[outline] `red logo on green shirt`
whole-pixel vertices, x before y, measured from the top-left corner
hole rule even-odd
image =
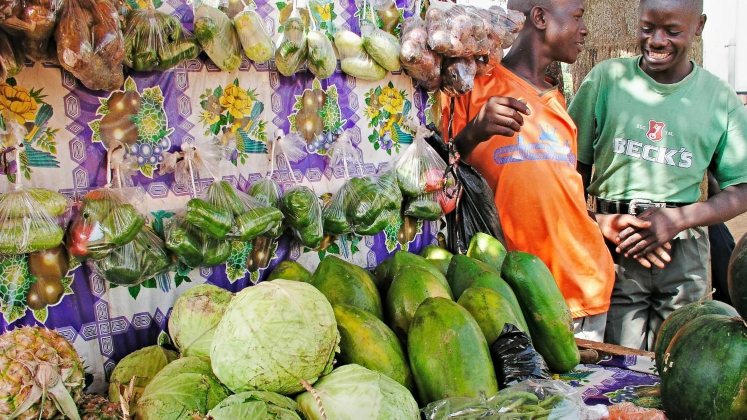
[[[649,128],[647,134],[646,132],[646,137],[650,140],[656,142],[662,140],[663,135],[666,124],[662,122],[658,122],[654,120],[649,120]]]

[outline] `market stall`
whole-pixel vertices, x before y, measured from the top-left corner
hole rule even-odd
[[[444,397],[431,366],[411,376],[401,345],[406,342],[411,364],[430,346],[438,346],[436,335],[422,332],[415,344],[408,331],[422,300],[441,297],[433,311],[457,310],[477,342],[493,344],[502,332],[503,322],[488,339],[479,311],[495,309],[475,298],[470,316],[470,270],[483,270],[487,289],[500,274],[502,260],[462,237],[470,251],[457,268],[437,251],[449,232],[442,212],[451,205],[443,175],[448,163],[428,143],[437,87],[456,96],[472,88],[464,71],[485,72],[520,27],[509,12],[486,9],[470,14],[470,30],[456,31],[447,15],[432,12],[425,27],[423,1],[412,0],[256,2],[249,9],[236,2],[167,0],[150,9],[147,2],[98,2],[68,0],[57,18],[56,35],[60,61],[28,60],[20,71],[4,61],[0,67],[11,75],[0,87],[3,147],[0,187],[6,202],[22,202],[18,207],[0,205],[0,332],[18,331],[22,326],[44,326],[61,334],[83,361],[64,366],[65,385],[73,392],[109,393],[109,399],[132,398],[127,372],[148,365],[151,377],[167,369],[132,410],[144,418],[159,418],[162,402],[177,403],[163,390],[198,377],[215,403],[192,408],[203,415],[231,394],[254,389],[286,395],[305,393],[296,400],[310,418],[326,418],[317,390],[333,393],[353,382],[400,398],[390,413],[409,413]],[[579,406],[610,405],[630,401],[642,407],[661,408],[655,392],[659,380],[650,354],[602,354],[579,365],[578,345],[569,334],[538,349],[552,369],[566,387],[534,403],[523,401],[515,407],[548,411],[568,393]],[[294,320],[318,317],[312,327],[285,337],[289,343],[308,333],[281,370],[291,377],[237,374],[235,368],[253,357],[259,367],[269,363],[249,336],[233,336],[254,319],[260,329],[269,314]],[[391,358],[378,369],[337,369],[329,375],[335,357],[357,364],[373,363],[353,345],[363,331],[380,333],[375,340]],[[490,355],[469,353],[486,364],[475,364],[489,385],[484,392],[498,392]],[[245,397],[282,410],[295,411],[294,401],[262,394]],[[393,254],[420,265],[397,283]],[[146,347],[148,363],[125,362],[130,370],[114,371],[120,360]],[[512,321],[527,340],[530,329],[516,300]],[[425,47],[426,30],[443,35],[443,42]],[[79,46],[88,38],[108,39],[88,52]],[[323,359],[309,363],[296,352],[312,351]],[[32,53],[43,57],[50,45],[34,43]],[[18,226],[14,237],[7,226],[19,219],[34,221]],[[421,282],[428,294],[418,296],[410,282]],[[69,356],[71,349],[58,341],[55,352]],[[217,347],[244,348],[245,352],[216,352]],[[405,360],[399,373],[391,360]],[[465,269],[461,281],[449,273]],[[466,43],[449,43],[457,33]],[[209,329],[209,339],[193,333]],[[198,297],[202,303],[178,305]],[[36,339],[55,341],[40,332]],[[82,29],[70,22],[90,22]]]

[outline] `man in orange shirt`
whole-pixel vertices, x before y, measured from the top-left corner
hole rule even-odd
[[[606,316],[614,283],[614,265],[599,229],[587,212],[582,181],[576,169],[576,127],[566,110],[565,101],[555,82],[546,77],[547,68],[554,61],[573,63],[582,49],[587,31],[583,18],[583,0],[509,0],[508,8],[523,12],[526,17],[525,25],[502,63],[489,76],[476,77],[473,91],[456,99],[454,104],[452,128],[457,149],[462,157],[482,174],[495,193],[494,198],[508,249],[529,252],[541,258],[551,271],[572,313],[575,336],[596,341],[603,341]],[[442,97],[442,129],[446,136],[451,113],[449,97]],[[635,226],[643,222],[632,216],[620,219],[621,223]]]

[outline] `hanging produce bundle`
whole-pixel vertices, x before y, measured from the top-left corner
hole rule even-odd
[[[3,9],[0,13],[0,27],[19,42],[20,51],[32,60],[45,60],[55,56],[51,41],[63,0],[12,0],[3,2]]]
[[[388,71],[397,71],[400,67],[399,54],[400,56],[400,47],[399,40],[392,34],[376,27],[376,15],[372,5],[368,1],[364,1],[361,13],[361,34],[363,42],[363,49],[373,58],[375,62]],[[370,15],[369,20],[366,20],[366,5]]]
[[[139,234],[145,223],[145,217],[129,202],[133,190],[104,187],[89,192],[83,197],[82,202],[78,215],[72,220],[67,240],[68,251],[74,256],[82,258],[101,259],[105,257],[114,250],[127,244]]]
[[[194,13],[194,34],[197,40],[212,61],[217,66],[223,71],[233,71],[239,68],[241,61],[241,45],[235,29],[231,21],[225,13],[218,9],[203,3],[198,5]]]
[[[285,76],[290,76],[300,70],[307,58],[307,28],[301,17],[297,7],[294,8],[290,16],[282,25],[282,35],[279,40],[275,52],[275,63],[278,71]]]
[[[116,90],[122,86],[124,79],[122,65],[124,57],[124,40],[119,25],[119,16],[117,11],[109,0],[67,0],[55,29],[55,39],[57,46],[57,56],[62,67],[70,72],[88,88],[94,90]]]
[[[345,130],[336,140],[332,147],[330,155],[330,167],[342,169],[344,184],[331,197],[325,204],[323,208],[323,226],[325,234],[340,235],[352,232],[352,227],[346,216],[345,206],[346,196],[350,187],[351,174],[362,174],[362,161],[360,155],[355,149],[352,144],[349,130]]]
[[[402,19],[402,15],[399,9],[398,9],[394,0],[373,0],[372,4],[379,21],[381,24],[380,26],[382,30],[393,35],[396,35],[396,30]]]
[[[257,63],[262,63],[270,60],[273,56],[274,48],[272,39],[265,28],[261,17],[255,10],[253,2],[251,6],[247,6],[240,12],[233,17],[233,23],[245,54],[250,59]]]
[[[159,12],[152,8],[133,10],[127,16],[127,23],[124,33],[125,51],[124,64],[137,71],[166,70],[177,65],[184,60],[196,58],[200,50],[190,34],[185,31],[177,17],[165,13]]]
[[[311,22],[312,26],[312,30],[307,33],[307,46],[308,50],[307,54],[308,66],[309,70],[319,79],[325,79],[329,77],[334,73],[337,64],[337,60],[332,43],[326,35],[326,34],[318,29],[316,21],[312,14]]]
[[[426,13],[426,19],[429,47],[437,53],[450,57],[471,57],[489,54],[490,46],[487,35],[487,30],[481,17],[474,11],[477,9],[449,3],[433,3]]]
[[[315,248],[319,246],[323,238],[323,232],[322,209],[318,198],[314,192],[310,188],[298,185],[293,187],[284,193],[280,201],[279,206],[284,215],[288,225],[291,229],[295,237],[303,245],[310,248]]]
[[[0,31],[0,80],[5,80],[18,74],[24,68],[24,58],[20,48],[4,33]]]
[[[419,16],[415,15],[403,22],[402,37],[402,45],[400,53],[400,61],[407,74],[426,90],[431,91],[438,89],[441,84],[441,56],[430,49],[427,44],[427,33],[425,23]]]
[[[341,68],[344,73],[359,79],[370,81],[377,81],[386,77],[387,71],[373,60],[373,58],[363,49],[363,39],[356,34],[348,30],[338,30],[334,35],[335,45],[341,58]]]
[[[137,234],[133,240],[121,247],[114,250],[102,259],[92,262],[93,267],[108,281],[116,285],[131,286],[137,285],[169,269],[172,262],[170,257],[167,253],[163,240],[148,226],[144,226]]]
[[[17,185],[16,190],[0,195],[0,254],[23,254],[57,247],[62,241],[64,233],[58,222],[58,217],[62,216],[67,206],[67,200],[60,194],[50,190],[38,188],[25,189]]]
[[[435,211],[424,217],[418,217],[433,221],[440,216],[441,210],[435,210],[438,206],[437,194],[442,194],[444,174],[447,167],[446,163],[431,146],[424,140],[434,134],[427,127],[417,124],[411,123],[416,133],[413,142],[404,153],[400,155],[395,165],[395,170],[399,187],[404,195],[412,200],[405,210],[406,215],[409,207],[413,207],[408,211],[416,213],[421,213],[430,208]],[[428,205],[428,201],[434,202],[436,206]],[[413,216],[416,214],[407,214]]]
[[[226,261],[230,256],[231,249],[230,242],[226,240],[218,240],[199,230],[184,220],[181,215],[170,220],[164,229],[165,233],[165,243],[167,248],[183,263],[189,267],[194,268],[203,266],[208,267],[220,264]]]

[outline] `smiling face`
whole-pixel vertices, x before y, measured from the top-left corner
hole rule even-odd
[[[637,32],[639,46],[642,54],[641,68],[655,80],[661,83],[675,83],[680,81],[692,71],[689,55],[689,49],[695,37],[701,35],[705,22],[705,17],[702,13],[702,3],[697,0],[641,0],[638,31]]]
[[[582,0],[561,0],[559,1],[553,1],[545,13],[546,25],[545,34],[547,43],[553,52],[553,59],[559,61],[567,63],[571,63],[575,62],[583,48],[588,31],[583,19],[584,7]]]

